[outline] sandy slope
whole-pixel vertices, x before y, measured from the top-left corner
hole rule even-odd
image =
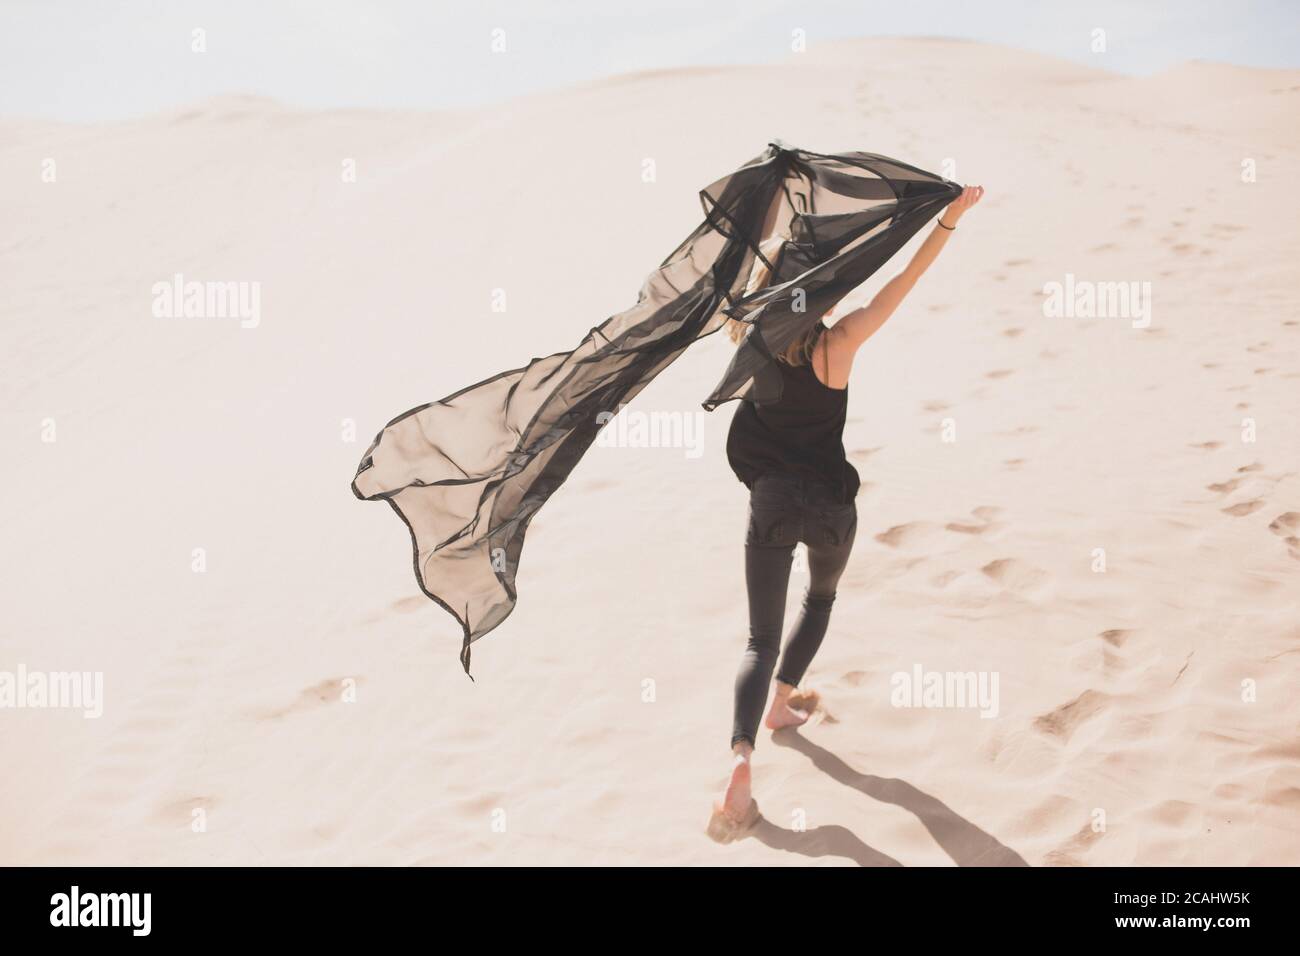
[[[1299,73],[1196,64],[1137,80],[1001,48],[956,42],[887,40],[844,44],[773,66],[634,75],[471,114],[304,113],[238,96],[138,122],[92,127],[0,122],[0,264],[6,469],[0,571],[6,583],[0,669],[103,670],[109,700],[99,721],[60,711],[1,711],[0,862],[641,863],[1125,864],[1300,863],[1300,622],[1300,321],[1295,234]],[[405,531],[385,507],[355,502],[347,484],[369,438],[394,413],[577,342],[589,327],[633,301],[641,279],[700,219],[694,190],[759,152],[771,137],[817,150],[867,148],[987,185],[989,196],[906,307],[858,360],[846,443],[863,476],[859,540],[813,682],[828,711],[799,737],[760,740],[755,774],[765,818],[753,838],[719,848],[702,831],[726,761],[731,683],[746,631],[740,558],[746,499],[722,456],[730,409],[706,417],[701,457],[675,449],[595,448],[536,521],[524,556],[517,613],[475,649],[476,684],[459,672],[455,623],[415,590]],[[152,317],[149,288],[173,275],[262,282],[262,325]],[[1153,323],[1043,317],[1043,284],[1065,277],[1153,283]],[[889,675],[914,667],[999,674],[1000,713],[892,708]],[[727,346],[717,338],[698,346],[637,399],[637,410],[695,410],[719,374]],[[568,262],[570,241],[596,236],[595,258]],[[39,181],[44,158],[57,160],[58,183]],[[508,312],[491,312],[491,289],[507,290]],[[1258,182],[1240,182],[1242,159],[1257,161]],[[340,163],[352,157],[359,181],[340,183]],[[656,160],[658,181],[641,182],[643,158]],[[42,420],[56,421],[57,442],[40,442]],[[208,571],[192,573],[191,550],[202,547]]]

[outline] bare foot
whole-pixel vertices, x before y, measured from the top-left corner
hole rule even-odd
[[[733,768],[720,805],[721,810],[732,822],[739,822],[747,817],[752,801],[752,780],[751,767],[748,755],[737,754],[734,759]]]
[[[748,749],[735,753],[733,768],[723,797],[714,803],[713,812],[707,830],[709,836],[717,842],[728,843],[740,838],[759,818],[757,803],[752,797],[751,784],[752,779]]]
[[[765,726],[774,731],[793,726],[799,726],[807,722],[816,708],[819,700],[815,691],[798,691],[789,685],[778,683],[771,707],[764,721]]]

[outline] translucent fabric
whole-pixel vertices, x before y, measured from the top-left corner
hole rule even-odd
[[[705,220],[647,277],[636,304],[592,329],[575,349],[540,358],[397,417],[380,432],[361,461],[351,489],[359,499],[387,501],[407,525],[413,541],[415,573],[423,592],[457,618],[464,633],[460,660],[468,674],[471,644],[503,622],[516,604],[515,582],[525,534],[534,515],[570,474],[602,428],[601,413],[615,413],[689,346],[733,318],[750,326],[721,380],[703,404],[708,411],[734,398],[766,403],[779,397],[780,378],[771,367],[772,358],[890,258],[915,232],[961,192],[956,184],[898,161],[869,153],[817,154],[773,143],[758,157],[701,191]],[[782,235],[772,266],[772,283],[750,296],[743,294],[762,241]]]

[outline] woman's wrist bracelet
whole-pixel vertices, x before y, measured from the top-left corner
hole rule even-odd
[[[936,220],[938,225],[946,230],[951,231],[955,231],[957,226],[949,226],[945,225],[941,218]]]

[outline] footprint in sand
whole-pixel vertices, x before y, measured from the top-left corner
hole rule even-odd
[[[962,572],[958,570],[950,570],[937,575],[931,579],[931,585],[942,590],[963,576]]]
[[[945,529],[951,532],[974,535],[982,534],[996,526],[994,520],[1001,509],[994,506],[980,506],[972,510],[971,514],[980,522],[976,524],[964,522],[950,522],[945,525]]]
[[[1119,628],[1121,629],[1109,629],[1100,633],[1101,639],[1111,646],[1118,648],[1123,646],[1129,639],[1133,633],[1133,630]]]
[[[1096,829],[1090,821],[1086,821],[1068,840],[1046,854],[1043,861],[1045,865],[1056,867],[1070,866],[1072,867],[1085,865],[1083,856],[1090,847],[1102,838],[1103,832]]]
[[[979,569],[988,577],[1008,590],[1016,592],[1026,592],[1042,586],[1050,580],[1050,576],[1047,572],[1014,558],[995,559]]]
[[[1268,526],[1270,531],[1283,539],[1284,543],[1288,545],[1290,556],[1300,561],[1300,512],[1287,512],[1277,516]]]
[[[935,537],[939,530],[937,526],[929,522],[917,521],[894,526],[875,536],[875,540],[893,548],[911,548],[918,547]]]
[[[206,796],[194,796],[174,800],[155,808],[151,818],[160,824],[189,827],[194,819],[193,810],[202,810],[206,813],[213,807],[216,802],[213,798]]]
[[[1276,517],[1269,525],[1269,529],[1276,534],[1283,536],[1296,535],[1300,530],[1300,512],[1286,512]]]
[[[1159,824],[1168,827],[1181,827],[1199,808],[1195,804],[1179,800],[1166,800],[1146,810],[1141,816],[1149,818]]]
[[[1263,798],[1263,803],[1268,806],[1281,808],[1291,813],[1300,811],[1300,787],[1290,786],[1270,786]]]
[[[1009,338],[1014,338],[1019,336],[1023,333],[1024,329],[1019,327],[1009,327],[1002,330],[1002,335]]]
[[[293,703],[277,709],[265,711],[254,716],[260,720],[277,720],[297,712],[313,709],[330,704],[343,702],[344,691],[348,688],[347,680],[351,680],[357,684],[361,683],[359,678],[330,678],[322,681],[301,691]]]
[[[1225,513],[1237,517],[1249,515],[1263,507],[1265,503],[1263,499],[1252,499],[1221,509]]]
[[[1033,725],[1035,729],[1046,735],[1057,738],[1064,743],[1071,737],[1078,727],[1104,709],[1108,699],[1105,695],[1090,689],[1081,693],[1078,697],[1035,719]]]
[[[1215,450],[1223,446],[1222,442],[1213,440],[1200,443],[1191,444],[1187,447],[1203,450]]]
[[[1224,494],[1234,491],[1242,482],[1246,480],[1243,476],[1219,483],[1213,483],[1207,486],[1207,489],[1220,494]]]
[[[986,373],[985,377],[991,379],[999,379],[1004,378],[1013,374],[1015,370],[1009,369],[999,369]]]

